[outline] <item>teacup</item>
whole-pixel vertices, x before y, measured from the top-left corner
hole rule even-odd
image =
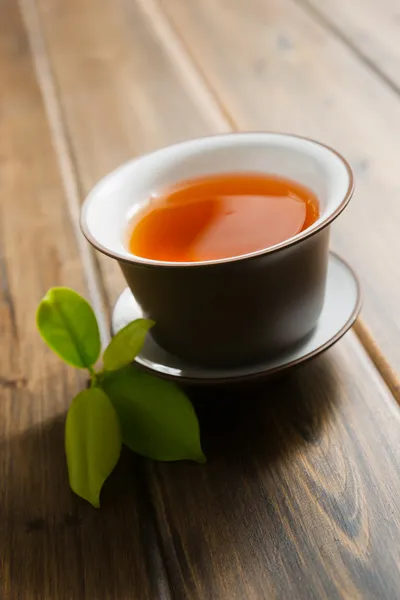
[[[96,249],[118,261],[129,286],[145,316],[154,320],[156,324],[151,333],[160,345],[170,352],[200,365],[233,366],[258,360],[288,349],[310,334],[318,321],[324,302],[329,246],[330,226],[347,205],[353,193],[353,176],[350,166],[337,152],[315,141],[291,135],[268,133],[235,133],[192,140],[167,147],[126,163],[100,181],[89,194],[82,208],[81,227],[88,240]],[[148,201],[153,192],[180,181],[204,175],[234,172],[255,172],[282,176],[304,185],[316,194],[320,203],[320,218],[307,229],[287,240],[272,247],[245,255],[201,262],[179,263],[157,261],[134,256],[127,250],[127,233],[130,220]]]

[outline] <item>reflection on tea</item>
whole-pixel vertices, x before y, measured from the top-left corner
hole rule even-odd
[[[262,250],[287,240],[312,225],[319,218],[319,205],[317,197],[306,187],[281,177],[252,173],[212,175],[182,182],[153,196],[145,209],[136,219],[131,232],[129,243],[129,252],[140,257],[159,261],[178,262],[209,261],[239,256]]]

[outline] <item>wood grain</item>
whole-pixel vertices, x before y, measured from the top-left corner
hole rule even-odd
[[[394,598],[399,585],[400,509],[397,492],[399,485],[399,414],[393,400],[352,333],[334,351],[271,387],[220,392],[192,391],[200,415],[209,462],[206,467],[186,464],[148,465],[147,473],[174,598],[188,600],[287,598]],[[196,98],[200,79],[188,55],[180,55],[182,48],[166,28],[161,14],[154,21],[149,3],[99,3],[89,0],[67,3],[39,1],[44,34],[83,191],[104,172],[128,156],[172,141],[214,130],[219,105],[202,113]],[[251,83],[253,72],[247,68],[247,48],[231,49],[233,60],[213,55],[213,61],[225,60],[224,86],[238,62],[246,66],[246,78],[229,91],[229,98],[247,94],[247,78]],[[231,34],[224,18],[219,24],[221,54],[225,45],[229,49],[238,29]],[[205,52],[204,71],[219,79],[198,34],[199,51],[190,46],[190,52]],[[282,91],[282,115],[293,106]],[[145,47],[146,64],[142,69],[137,67],[138,56]],[[204,17],[197,15],[199,32],[204,32]],[[192,98],[186,79],[196,82]],[[148,113],[149,109],[158,119],[157,131]],[[228,127],[221,108],[221,129]],[[215,43],[216,30],[210,38],[211,52]],[[235,14],[235,6],[230,3],[227,12]],[[190,11],[200,4],[185,3]],[[194,22],[189,22],[188,32],[196,29]],[[150,93],[164,85],[162,93]],[[141,91],[133,92],[135,84]]]
[[[342,39],[362,61],[366,62],[384,82],[400,94],[400,73],[399,68],[400,54],[399,39],[400,9],[396,0],[385,0],[381,2],[374,0],[356,0],[352,2],[335,2],[331,0],[299,0],[300,4],[304,6],[317,19],[321,20],[334,34]]]
[[[153,38],[153,34],[134,2],[110,2],[106,0],[72,0],[67,3],[62,0],[38,0],[43,36],[48,49],[49,59],[64,116],[72,151],[79,169],[82,197],[106,173],[128,159],[167,144],[214,131],[215,116],[209,113],[201,115],[188,97],[187,87],[177,78],[174,69],[164,56],[162,49]],[[110,303],[114,303],[123,286],[122,276],[114,262],[104,258],[101,263]],[[31,28],[36,27],[32,19]]]
[[[146,482],[151,484],[152,498],[174,598],[188,600],[287,598],[394,598],[399,585],[400,509],[397,491],[399,487],[399,415],[390,395],[352,333],[334,351],[271,387],[220,392],[192,392],[200,415],[209,462],[206,467],[185,464],[147,465]],[[39,0],[41,22],[73,156],[83,193],[105,172],[129,156],[180,139],[213,131],[217,124],[218,106],[202,110],[197,100],[199,80],[189,55],[179,55],[183,48],[171,38],[162,20],[153,21],[143,2],[69,2]],[[107,273],[106,284],[111,300],[121,283]],[[242,51],[234,51],[237,62],[247,60]],[[221,129],[228,127],[220,109]],[[195,84],[192,93],[186,79]],[[213,73],[208,62],[202,65]],[[229,49],[230,37],[224,39]]]
[[[83,376],[66,367],[45,346],[35,329],[35,310],[40,299],[51,285],[67,285],[87,295],[82,265],[69,215],[42,101],[33,68],[28,41],[14,0],[3,0],[0,9],[0,172],[1,189],[0,212],[0,496],[0,596],[5,599],[43,600],[82,599],[169,598],[146,499],[144,495],[140,463],[126,455],[102,497],[103,510],[97,511],[73,495],[68,486],[63,444],[63,432],[65,412],[71,399],[86,383]]]
[[[153,484],[153,495],[174,594],[176,600],[207,600],[344,599],[394,599],[400,588],[400,504],[398,493],[400,482],[399,412],[381,382],[374,376],[363,352],[353,336],[349,336],[326,355],[275,384],[250,390],[192,394],[198,405],[208,463],[204,468],[187,464],[156,466],[149,476]]]
[[[356,195],[350,207],[333,228],[334,247],[350,260],[361,276],[365,295],[364,319],[373,336],[396,372],[400,370],[400,351],[398,341],[400,330],[400,289],[397,283],[400,279],[397,223],[400,219],[400,206],[397,200],[400,193],[397,160],[400,150],[400,98],[363,62],[328,29],[324,27],[296,2],[289,0],[277,2],[261,0],[208,0],[187,2],[183,0],[160,0],[150,3],[162,8],[170,20],[174,31],[196,63],[207,84],[241,129],[268,129],[290,131],[319,139],[334,146],[350,160],[356,174]]]

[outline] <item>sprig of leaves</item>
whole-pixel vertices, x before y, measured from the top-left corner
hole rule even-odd
[[[103,369],[95,371],[95,365],[100,358],[101,346],[99,330],[95,314],[87,301],[71,289],[58,287],[50,290],[40,303],[37,313],[37,327],[45,342],[68,364],[81,369],[88,369],[91,379],[91,387],[81,392],[73,399],[67,414],[65,430],[65,445],[70,485],[73,491],[96,507],[100,507],[100,493],[104,483],[113,470],[118,461],[123,443],[139,454],[161,461],[174,461],[186,459],[202,462],[206,460],[201,448],[199,425],[193,406],[181,389],[171,383],[141,372],[131,364],[143,346],[147,333],[154,323],[146,319],[139,319],[126,326],[113,338],[103,354]]]

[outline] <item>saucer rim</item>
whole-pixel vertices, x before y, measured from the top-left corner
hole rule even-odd
[[[143,371],[169,381],[184,385],[210,386],[215,385],[215,386],[253,381],[261,379],[267,379],[306,363],[328,350],[335,344],[352,328],[360,313],[362,306],[362,296],[360,280],[358,276],[347,260],[334,251],[329,251],[328,261],[332,258],[336,259],[344,265],[353,279],[356,286],[357,293],[356,300],[352,313],[345,323],[336,334],[322,345],[305,355],[284,364],[280,365],[254,373],[237,375],[233,375],[228,377],[204,377],[202,378],[169,374],[161,372],[146,365],[140,362],[140,356],[134,360],[134,364]],[[114,307],[113,315],[118,304],[119,300],[128,288],[126,288],[120,295]],[[195,369],[202,369],[202,366],[196,366]],[[111,335],[115,335],[113,331]]]

